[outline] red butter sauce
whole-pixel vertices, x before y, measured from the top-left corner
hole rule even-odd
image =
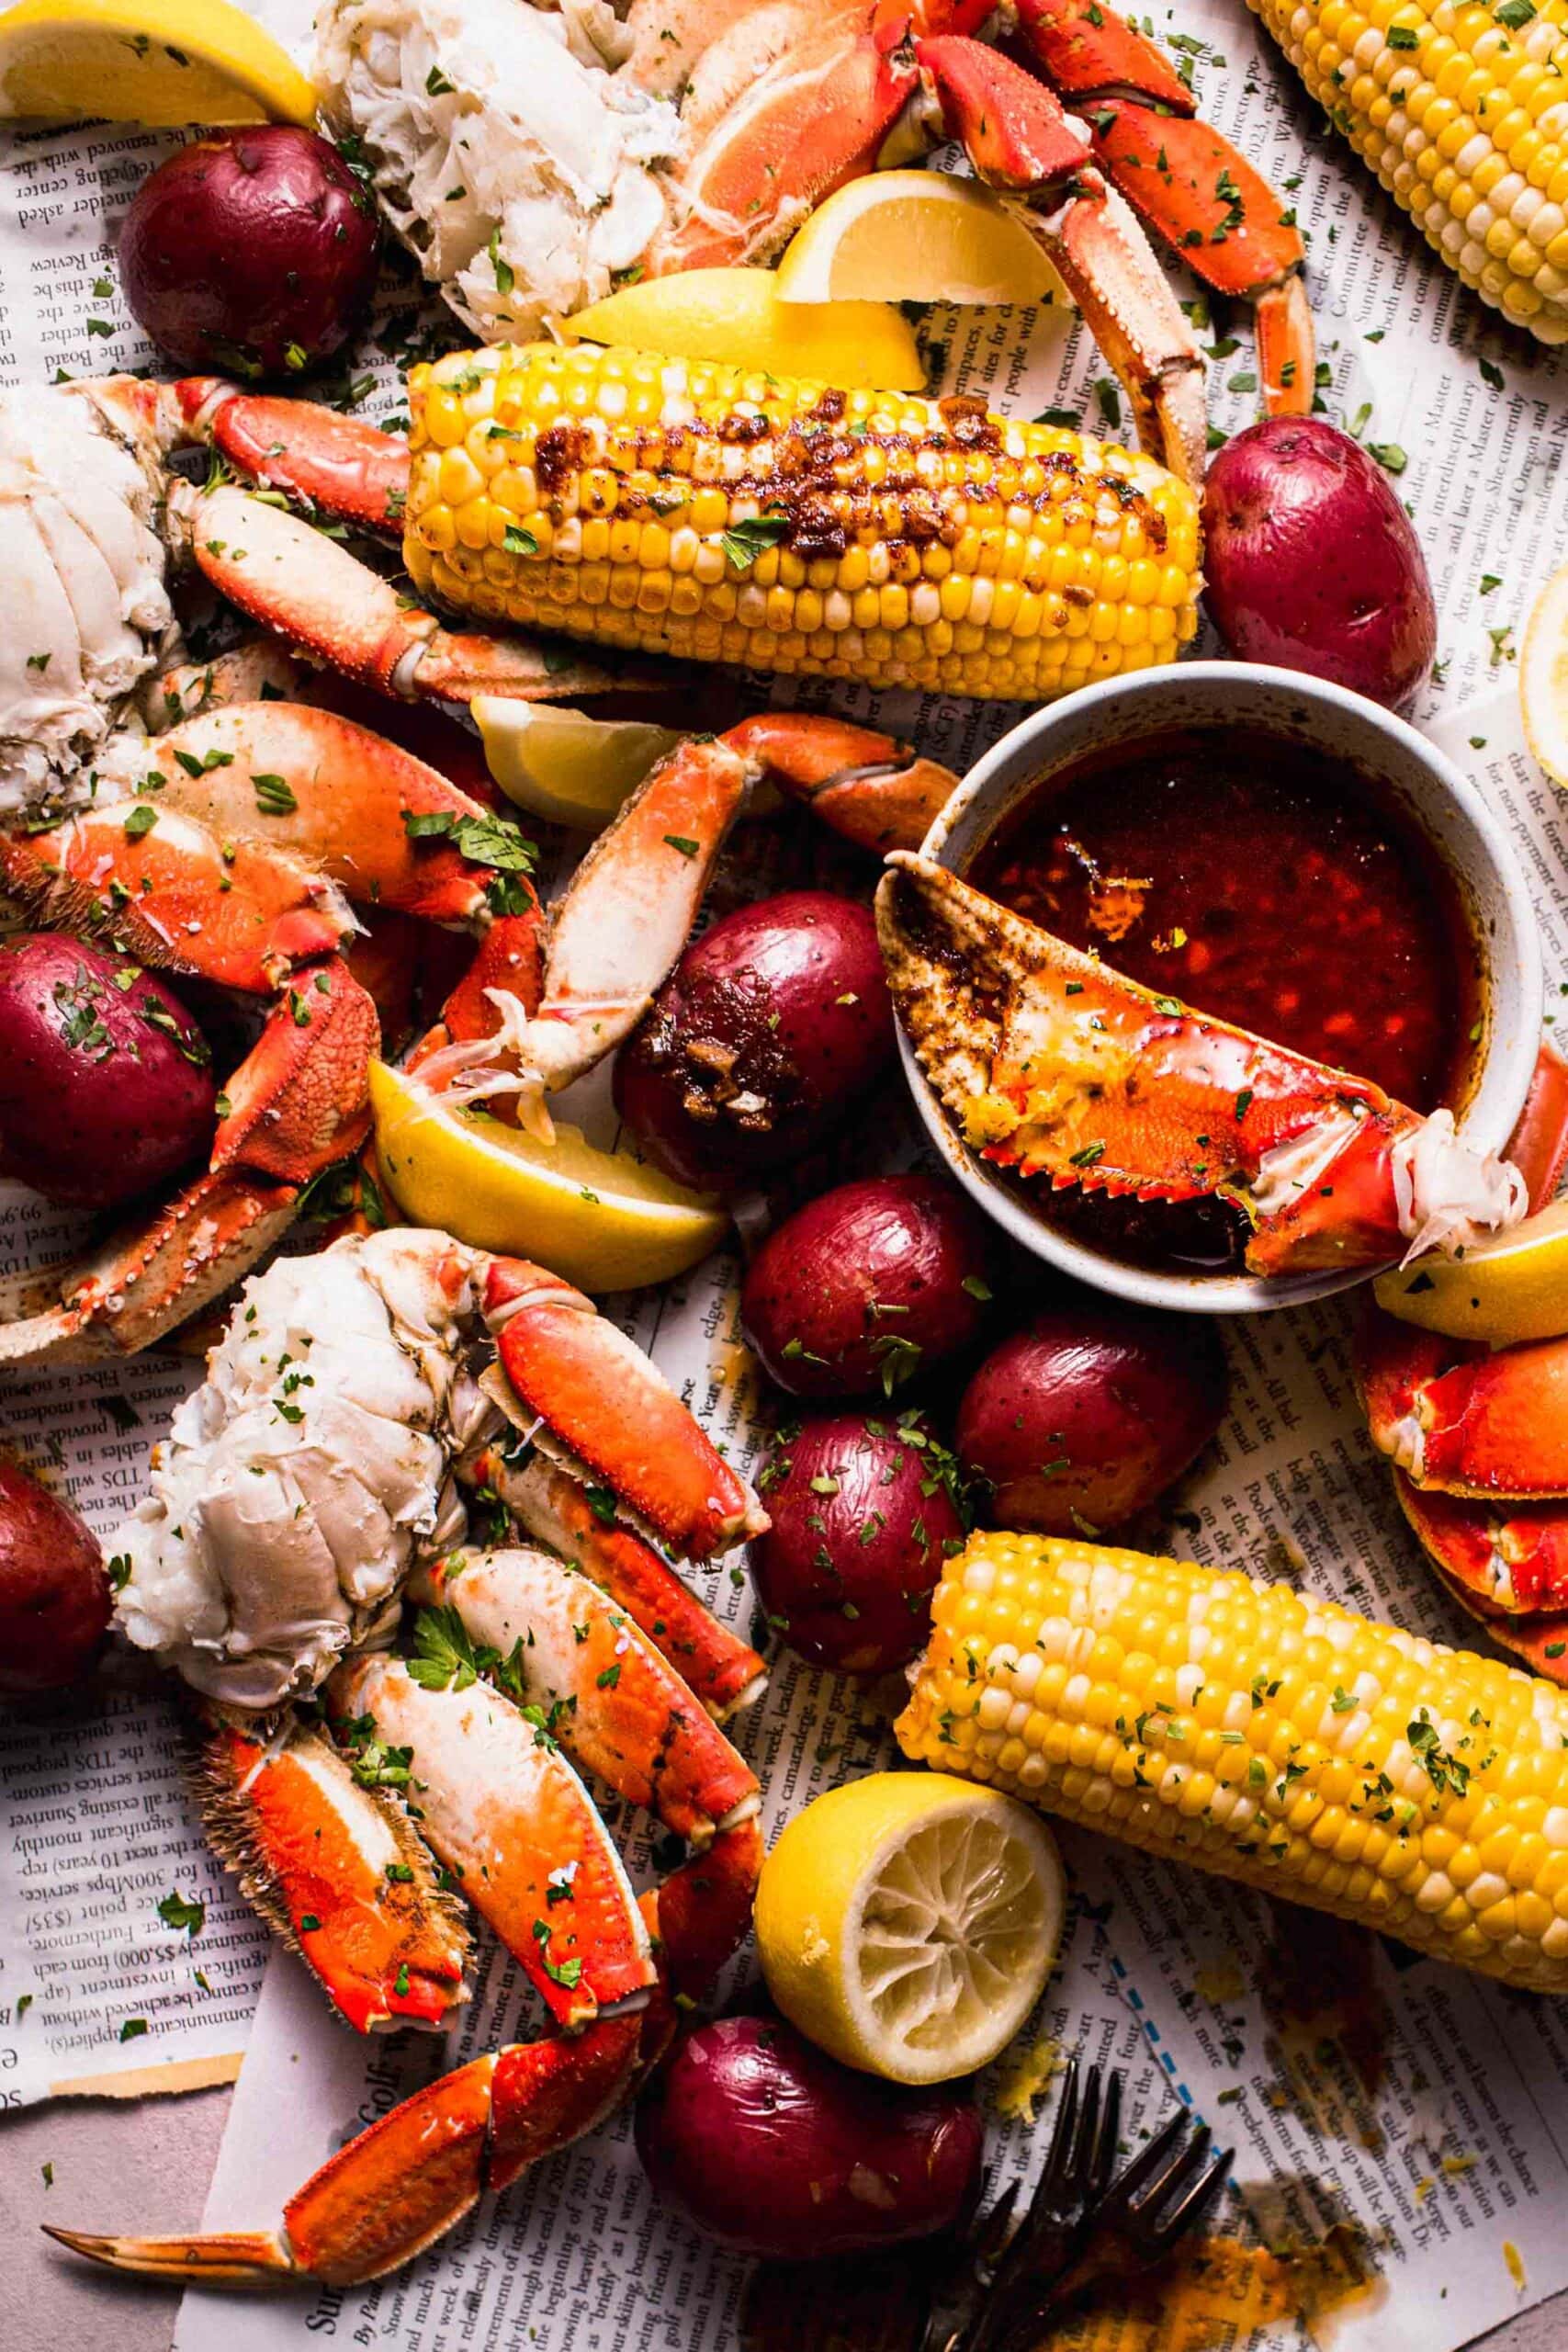
[[[1094,753],[1054,777],[984,843],[966,877],[992,897],[1148,988],[1375,1083],[1418,1112],[1459,1098],[1478,998],[1476,958],[1458,886],[1433,851],[1354,768],[1262,733],[1241,729],[1178,731]],[[1226,1203],[1145,1204],[1029,1188],[1032,1204],[1089,1245],[1146,1264],[1215,1272],[1238,1268],[1247,1234],[1241,1213]]]

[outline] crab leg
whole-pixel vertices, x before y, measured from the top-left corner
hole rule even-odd
[[[667,1826],[699,1849],[757,1812],[756,1778],[704,1710],[694,1704],[690,1688],[608,1594],[548,1552],[515,1547],[487,1552],[459,1551],[415,1575],[411,1598],[453,1610],[472,1640],[500,1654],[525,1697],[581,1765],[628,1800],[655,1813]]]
[[[599,1489],[592,1503],[582,1484],[536,1450],[515,1464],[507,1447],[487,1447],[463,1472],[465,1478],[492,1493],[532,1535],[604,1588],[673,1668],[718,1724],[757,1700],[767,1683],[766,1668],[760,1655],[705,1606],[654,1548],[607,1508]]]
[[[280,1937],[304,1959],[345,2021],[361,2032],[387,2025],[442,2025],[468,1995],[469,1940],[457,1904],[438,1887],[429,1856],[401,1805],[385,1802],[381,1791],[406,1784],[407,1771],[381,1753],[366,1763],[368,1743],[361,1740],[354,1770],[322,1735],[286,1714],[276,1736],[266,1737],[214,1710],[209,1711],[192,1776],[205,1826],[218,1852],[241,1879],[242,1890]]]
[[[1306,414],[1314,397],[1315,356],[1312,319],[1301,277],[1305,248],[1282,199],[1229,141],[1198,116],[1191,92],[1157,46],[1101,0],[1016,0],[1017,39],[1026,58],[1087,121],[1096,161],[1143,220],[1211,287],[1255,302],[1265,405],[1272,413]]]
[[[896,1004],[925,1072],[967,1142],[989,1159],[1051,1184],[1174,1201],[1217,1194],[1237,1201],[1253,1224],[1246,1263],[1264,1274],[1388,1261],[1405,1242],[1459,1244],[1523,1214],[1526,1186],[1510,1164],[1479,1157],[1456,1137],[1447,1111],[1423,1120],[1371,1086],[1151,992],[999,906],[939,866],[900,851],[878,890],[876,920]]]
[[[482,1291],[485,1323],[497,1342],[499,1363],[481,1383],[513,1424],[551,1451],[562,1447],[591,1481],[606,1481],[626,1508],[682,1556],[702,1560],[764,1530],[768,1521],[750,1487],[725,1463],[694,1419],[649,1359],[581,1294],[548,1272],[524,1261],[500,1258],[491,1261]]]
[[[1128,393],[1143,445],[1185,481],[1201,482],[1207,451],[1202,355],[1132,213],[1095,170],[1088,130],[1034,77],[976,40],[949,35],[916,39],[914,48],[922,84],[948,135],[961,139],[978,178],[996,191],[1045,253],[1072,293],[1103,353]]]

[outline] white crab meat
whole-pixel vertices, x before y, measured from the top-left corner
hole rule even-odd
[[[486,342],[530,340],[547,324],[606,295],[615,272],[636,264],[664,222],[667,198],[656,167],[679,155],[682,138],[675,107],[645,91],[624,67],[631,41],[605,0],[568,0],[557,10],[528,0],[328,0],[319,14],[315,79],[332,128],[360,141],[389,219],[456,311]]]
[[[77,807],[88,797],[93,755],[117,723],[124,699],[154,664],[172,627],[154,471],[126,440],[109,434],[95,403],[46,388],[0,392],[0,536],[6,556],[0,576],[0,826],[26,820],[44,806]]]
[[[402,1586],[415,1564],[461,1540],[466,1520],[450,1473],[457,1454],[500,1419],[464,1369],[464,1338],[476,1315],[467,1253],[438,1233],[401,1229],[344,1239],[319,1257],[281,1261],[246,1284],[203,1385],[181,1408],[155,1463],[150,1495],[116,1541],[130,1570],[118,1604],[130,1640],[158,1654],[198,1690],[254,1710],[315,1690],[347,1647],[389,1635]],[[443,1265],[463,1270],[456,1286],[437,1278]]]

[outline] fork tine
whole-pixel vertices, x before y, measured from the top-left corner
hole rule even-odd
[[[1010,2183],[974,2227],[968,2250],[974,2267],[988,2268],[995,2264],[1006,2244],[1012,2214],[1019,2194],[1020,2185],[1016,2180]]]
[[[1148,2237],[1152,2249],[1161,2256],[1181,2236],[1186,2233],[1210,2207],[1229,2173],[1234,2151],[1222,2151],[1175,2207],[1156,2223]]]
[[[1103,2079],[1098,2064],[1088,2069],[1082,2102],[1073,2142],[1064,2194],[1071,2200],[1079,2201],[1087,2198],[1101,2123],[1103,2091]]]
[[[1194,2178],[1209,2149],[1212,2134],[1207,2124],[1200,2124],[1189,2141],[1161,2175],[1152,2182],[1128,2205],[1128,2218],[1135,2224],[1152,2224],[1157,2210]]]
[[[1115,2165],[1120,2132],[1122,2085],[1122,2075],[1113,2070],[1108,2077],[1105,2098],[1083,2193],[1087,2204],[1099,2204],[1110,2184]]]
[[[1078,2061],[1076,2053],[1072,2054],[1064,2072],[1062,2094],[1045,2165],[1025,2215],[1022,2229],[1026,2233],[1057,2201],[1075,2136],[1078,2109]]]
[[[1111,2215],[1126,2211],[1140,2190],[1150,2180],[1185,2134],[1190,2119],[1183,2108],[1140,2150],[1111,2188],[1101,2207],[1102,2214]]]

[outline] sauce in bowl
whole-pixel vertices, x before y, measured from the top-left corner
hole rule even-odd
[[[1260,731],[1192,729],[1109,747],[1045,779],[980,847],[965,876],[990,896],[1150,989],[1374,1082],[1420,1113],[1461,1098],[1478,1001],[1477,956],[1459,888],[1433,849],[1356,768]],[[1031,1205],[1088,1245],[1147,1266],[1187,1272],[1235,1272],[1247,1237],[1243,1214],[1226,1202],[1145,1203],[1022,1187]]]

